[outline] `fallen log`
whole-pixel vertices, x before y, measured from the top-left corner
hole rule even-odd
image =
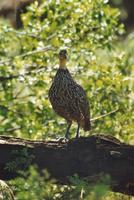
[[[73,139],[67,142],[63,141],[37,141],[27,140],[5,136],[0,136],[0,179],[4,180],[8,180],[14,178],[18,176],[18,170],[27,170],[29,166],[33,164],[37,166],[40,173],[43,169],[47,169],[51,176],[55,178],[64,184],[68,184],[68,177],[73,175],[77,173],[79,177],[84,178],[90,182],[95,182],[102,174],[111,176],[111,189],[112,191],[130,195],[134,195],[134,146],[123,143],[113,137],[104,135],[94,135],[89,137],[82,137],[77,139]]]

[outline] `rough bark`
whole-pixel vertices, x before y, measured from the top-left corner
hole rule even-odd
[[[26,170],[29,165],[33,164],[37,165],[40,172],[44,169],[47,169],[51,176],[55,178],[64,184],[68,184],[68,177],[77,174],[82,178],[86,178],[89,182],[94,183],[103,175],[106,174],[110,175],[111,179],[111,189],[116,192],[120,192],[125,194],[134,195],[134,146],[125,144],[114,138],[110,136],[98,135],[85,138],[86,137],[82,137],[78,139],[74,139],[67,142],[55,141],[33,141],[10,137],[4,136],[0,136],[0,179],[6,180],[14,178],[18,175],[17,170]]]

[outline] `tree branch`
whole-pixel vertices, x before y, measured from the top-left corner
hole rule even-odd
[[[25,72],[23,74],[19,74],[13,75],[14,74],[7,76],[0,76],[0,82],[3,82],[8,81],[14,79],[18,79],[22,77],[23,78],[27,77],[25,76],[30,76],[30,75],[38,73],[44,71],[42,70],[46,70],[44,69],[48,67],[46,66],[41,66],[36,69],[32,69],[30,68],[31,66],[28,67],[31,69],[29,69]]]
[[[98,135],[85,138],[73,139],[67,142],[55,141],[34,141],[4,136],[0,136],[0,179],[6,180],[14,178],[18,175],[17,170],[26,170],[32,164],[36,164],[40,173],[43,169],[47,169],[51,176],[55,178],[64,184],[68,184],[68,177],[73,175],[77,173],[79,177],[84,178],[91,183],[95,183],[101,175],[109,174],[111,178],[111,189],[116,192],[119,192],[130,195],[134,195],[134,146],[129,145],[122,143],[114,137],[101,135]]]
[[[30,51],[20,55],[15,56],[15,57],[4,60],[2,60],[0,61],[0,65],[6,64],[11,62],[14,58],[22,58],[28,56],[29,56],[40,53],[48,51],[53,50],[53,48],[49,46],[45,47],[41,49],[39,49],[32,51]]]
[[[96,121],[99,119],[103,118],[116,112],[120,110],[118,108],[114,110],[107,113],[94,118],[93,118],[90,120],[91,122]]]

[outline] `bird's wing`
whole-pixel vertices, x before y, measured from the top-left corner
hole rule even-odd
[[[81,86],[79,85],[76,86],[79,88],[79,101],[78,102],[83,115],[84,115],[84,117],[88,115],[89,115],[89,110],[90,112],[89,105],[89,104],[86,93],[85,92]]]
[[[90,112],[89,114],[89,103],[85,92],[81,86],[79,84],[75,83],[76,84],[70,85],[69,89],[70,88],[69,90],[71,90],[71,95],[69,95],[73,98],[73,102],[75,102],[75,105],[83,115],[84,117],[89,116]]]

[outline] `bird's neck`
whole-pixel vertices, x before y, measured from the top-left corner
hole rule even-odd
[[[66,59],[60,59],[59,62],[59,68],[62,69],[67,69],[66,64]]]

